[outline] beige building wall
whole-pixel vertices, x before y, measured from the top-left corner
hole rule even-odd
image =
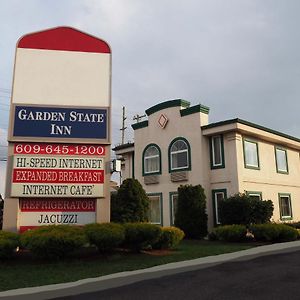
[[[279,200],[279,193],[287,194],[291,194],[291,202],[292,206],[293,220],[300,220],[300,204],[298,200],[300,197],[300,180],[299,150],[292,149],[280,144],[280,141],[275,141],[272,143],[259,138],[252,138],[247,135],[242,136],[258,142],[258,149],[260,166],[259,170],[245,168],[241,168],[242,170],[240,181],[240,191],[257,191],[262,193],[262,198],[265,200],[273,200],[274,208],[273,220],[276,222],[280,221]],[[287,174],[278,173],[276,167],[275,145],[287,150],[288,171]],[[244,156],[242,140],[238,146],[238,151]],[[241,160],[240,163],[243,165],[245,161]]]
[[[162,193],[162,204],[163,220],[162,225],[169,226],[171,221],[170,210],[170,193],[176,192],[180,185],[189,184],[195,185],[200,184],[207,190],[210,188],[209,173],[209,156],[208,143],[207,139],[203,138],[201,132],[201,126],[207,124],[208,120],[208,116],[206,113],[198,112],[182,116],[179,111],[185,107],[175,106],[162,109],[150,115],[148,119],[148,126],[135,130],[135,178],[140,181],[148,194]],[[187,172],[187,180],[172,182],[169,167],[168,150],[171,143],[177,137],[182,137],[186,139],[190,145],[191,159],[191,170]],[[158,175],[158,183],[152,184],[144,184],[147,180],[147,176],[143,176],[143,150],[151,143],[158,145],[161,151],[162,170],[160,175]],[[159,124],[159,119],[162,114],[168,119],[167,125],[163,129]],[[209,212],[212,207],[208,207]]]
[[[208,111],[203,112],[199,107],[175,106],[170,105],[171,101],[167,101],[148,109],[148,121],[133,125],[135,136],[134,148],[129,151],[123,150],[123,156],[126,162],[123,177],[132,177],[130,170],[132,156],[134,152],[134,175],[141,183],[148,194],[161,194],[162,198],[163,226],[169,226],[171,221],[170,192],[176,192],[180,184],[190,184],[195,185],[200,184],[204,187],[207,200],[208,226],[209,230],[215,225],[215,211],[213,195],[213,191],[226,190],[227,197],[239,193],[257,192],[261,194],[263,200],[272,200],[274,205],[273,221],[280,222],[279,193],[290,194],[292,209],[292,219],[287,221],[300,221],[300,215],[300,167],[299,162],[300,140],[258,125],[238,119],[229,120],[208,125]],[[191,170],[186,171],[187,175],[186,180],[174,182],[170,179],[174,173],[169,173],[169,164],[168,151],[170,143],[177,137],[183,137],[189,142],[191,153]],[[153,182],[143,175],[143,152],[149,143],[159,145],[161,152],[161,174],[156,174]],[[244,160],[244,139],[248,139],[258,143],[259,169],[250,169],[245,167]],[[215,136],[221,136],[223,140],[224,167],[218,168],[211,168],[210,139]],[[275,150],[277,146],[287,151],[288,174],[277,173]],[[160,126],[159,121],[162,115],[168,120],[166,127]],[[118,149],[117,154],[121,154]]]

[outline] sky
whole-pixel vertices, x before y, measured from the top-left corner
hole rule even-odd
[[[16,41],[25,34],[57,26],[71,26],[105,40],[110,44],[112,51],[112,146],[121,142],[122,106],[126,108],[126,124],[125,141],[133,141],[133,132],[131,128],[133,116],[137,114],[142,115],[146,109],[165,100],[176,99],[186,99],[193,105],[200,103],[210,107],[209,122],[215,122],[238,117],[300,138],[299,114],[300,108],[300,20],[299,16],[300,1],[294,0],[101,0],[0,0],[0,171],[0,194],[4,192],[5,163],[7,139],[8,116],[13,73]]]

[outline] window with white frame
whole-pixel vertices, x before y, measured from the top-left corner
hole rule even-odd
[[[157,145],[151,145],[149,147],[148,145],[144,152],[143,159],[144,171],[144,175],[151,174],[156,174],[161,172],[161,165],[160,161],[161,161],[160,155],[160,151]]]
[[[252,192],[250,191],[246,193],[248,197],[252,198],[253,199],[262,200],[262,193],[260,192]]]
[[[223,137],[222,135],[218,135],[216,136],[212,136],[210,141],[211,143],[211,165],[212,169],[215,168],[223,168],[225,167],[224,163],[223,146]]]
[[[174,225],[175,223],[175,218],[177,209],[178,201],[178,194],[176,193],[172,193],[170,198],[171,204],[171,225]]]
[[[280,173],[288,173],[287,153],[288,152],[284,149],[277,147],[275,147],[275,152],[276,164],[277,172]]]
[[[162,224],[162,220],[161,201],[161,195],[159,194],[157,195],[148,195],[148,197],[150,201],[149,210],[149,215],[148,213],[149,218],[149,222],[155,224]]]
[[[220,223],[219,214],[220,206],[220,202],[226,198],[226,189],[221,189],[219,190],[213,190],[213,197],[214,205],[215,223],[218,224],[222,224]]]
[[[258,146],[257,142],[252,141],[245,139],[243,140],[244,146],[244,159],[245,167],[248,168],[259,169],[259,163]]]
[[[279,194],[279,201],[280,215],[281,219],[290,219],[292,218],[292,214],[291,199],[290,194]]]
[[[189,147],[186,141],[182,139],[177,139],[176,141],[171,144],[170,151],[170,162],[171,166],[170,171],[174,170],[187,169],[190,167],[189,156]]]

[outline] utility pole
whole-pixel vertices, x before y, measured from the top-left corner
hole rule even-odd
[[[140,115],[138,114],[134,116],[133,119],[134,120],[136,120],[136,124],[137,123],[141,121],[139,120],[143,118],[147,116],[144,114],[145,115]]]
[[[128,128],[126,127],[125,126],[125,121],[127,118],[125,115],[125,108],[123,105],[122,111],[123,109],[122,118],[122,128],[120,129],[122,133],[121,136],[121,143],[123,146],[124,142],[124,138],[125,130]]]

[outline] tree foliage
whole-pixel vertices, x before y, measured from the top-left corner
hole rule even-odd
[[[137,179],[128,178],[123,182],[118,191],[117,194],[112,197],[111,202],[111,220],[114,222],[124,223],[131,222],[143,222],[148,221],[149,199],[145,191]]]
[[[203,189],[201,185],[191,186],[193,185],[186,185],[178,187],[178,203],[177,210],[175,216],[175,226],[183,230],[187,238],[200,239],[207,235],[207,225],[206,202],[206,197]]]
[[[245,194],[237,194],[220,202],[219,207],[219,215],[220,221],[222,225],[239,224],[249,225],[250,224],[260,224],[269,222],[273,214],[273,202],[270,200],[260,200],[256,198],[252,198]]]

